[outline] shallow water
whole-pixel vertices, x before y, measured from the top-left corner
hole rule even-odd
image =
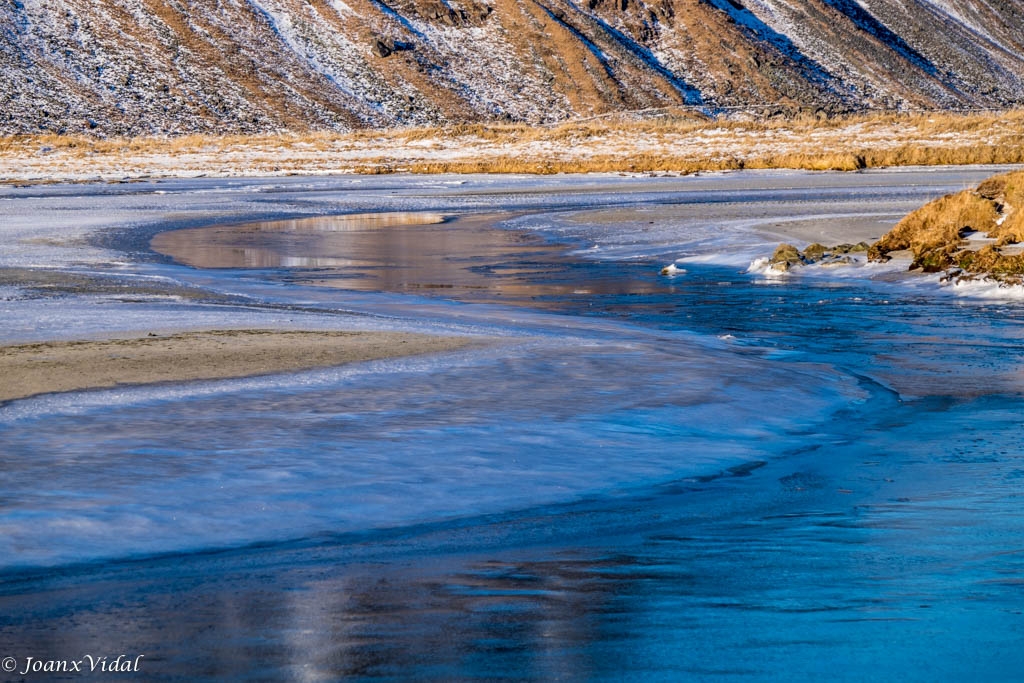
[[[961,300],[928,285],[854,273],[767,280],[741,267],[771,244],[771,226],[819,220],[826,214],[872,232],[884,215],[972,177],[945,172],[915,176],[747,175],[651,188],[642,182],[605,180],[613,189],[529,185],[529,193],[477,200],[484,188],[397,187],[417,197],[401,209],[448,212],[457,203],[526,213],[500,220],[439,224],[457,233],[458,261],[438,257],[419,281],[458,285],[410,294],[409,278],[350,278],[349,264],[213,263],[222,269],[194,270],[167,263],[137,263],[127,275],[169,279],[244,298],[246,305],[69,298],[4,302],[6,321],[24,321],[34,305],[52,328],[95,330],[113,309],[127,328],[189,320],[428,329],[505,339],[482,350],[277,377],[38,398],[0,407],[4,562],[0,639],[6,653],[64,656],[104,649],[147,653],[146,676],[152,680],[297,679],[659,679],[1016,680],[1022,664],[1021,523],[1022,305]],[[382,264],[401,272],[418,249],[388,249],[389,236],[347,232],[326,256]],[[306,231],[248,230],[247,247],[312,258]],[[681,257],[687,273],[673,278],[658,276],[661,265]],[[614,198],[611,217],[593,208],[601,196]]]
[[[540,305],[542,300],[559,307],[566,296],[650,293],[662,289],[647,278],[626,279],[621,271],[603,275],[591,266],[586,273],[571,272],[587,264],[565,258],[569,245],[563,240],[555,243],[533,231],[494,228],[509,223],[512,216],[505,214],[440,215],[433,213],[381,213],[252,223],[171,231],[157,235],[151,244],[155,250],[183,264],[205,268],[288,268],[285,275],[292,282],[349,290],[433,294],[462,301]]]

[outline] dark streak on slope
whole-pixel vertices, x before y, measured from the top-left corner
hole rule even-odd
[[[822,0],[827,4],[831,6],[849,18],[855,26],[870,34],[931,76],[936,77],[940,74],[934,64],[910,46],[901,38],[859,5],[849,0]]]
[[[615,72],[608,59],[600,48],[579,30],[565,19],[565,15],[560,12],[556,12],[539,0],[534,0],[535,4],[553,21],[557,23],[565,29],[577,39],[594,57],[601,65],[604,68],[606,76],[618,85],[621,91],[621,84],[616,77]]]
[[[830,113],[860,109],[1003,107],[1024,104],[1024,4],[1017,0],[996,7],[985,0],[951,0],[948,12],[924,0],[872,0],[869,11],[853,0],[761,0],[755,5],[736,0],[347,0],[347,4],[298,0],[49,0],[43,3],[0,0],[0,134],[52,131],[111,135],[225,133],[438,124],[501,119],[539,123],[616,110],[651,108],[675,104],[802,108]],[[382,55],[373,51],[378,38],[403,44],[402,51]]]
[[[817,62],[803,53],[790,39],[771,28],[742,6],[732,0],[701,0],[727,14],[733,22],[752,34],[752,41],[763,41],[769,43],[798,67],[809,82],[820,85],[826,89],[835,92],[832,84],[833,76]]]
[[[666,68],[652,53],[650,49],[641,45],[621,31],[615,28],[598,16],[590,13],[584,13],[587,18],[594,22],[613,39],[625,48],[638,60],[659,74],[677,90],[687,104],[703,105],[703,99],[699,90],[690,85],[683,79]]]

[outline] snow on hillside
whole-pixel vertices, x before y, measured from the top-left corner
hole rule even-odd
[[[0,5],[0,133],[71,132],[104,135],[124,134],[243,133],[285,130],[350,130],[358,128],[507,120],[539,123],[612,112],[697,103],[708,108],[803,109],[837,112],[861,109],[996,108],[1024,103],[1024,3],[975,0],[465,0],[27,0]]]

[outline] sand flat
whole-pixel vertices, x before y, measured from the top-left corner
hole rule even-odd
[[[0,401],[7,401],[39,394],[147,383],[243,377],[334,366],[348,363],[452,350],[468,345],[470,339],[399,332],[287,331],[246,329],[199,331],[121,339],[47,342],[0,347]]]

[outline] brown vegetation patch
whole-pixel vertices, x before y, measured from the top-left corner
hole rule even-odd
[[[827,119],[806,115],[783,119],[745,120],[709,119],[682,108],[645,114],[619,114],[582,119],[551,126],[529,126],[522,124],[466,124],[437,128],[410,128],[347,133],[317,132],[252,135],[121,138],[100,139],[81,136],[41,135],[0,138],[0,181],[15,182],[138,178],[198,175],[273,175],[326,173],[479,173],[692,172],[707,170],[790,169],[854,171],[869,168],[916,165],[1024,164],[1024,111],[958,115],[940,113],[863,115]]]
[[[1024,172],[1015,172],[988,179],[974,189],[942,197],[909,214],[880,240],[871,247],[869,257],[875,260],[887,260],[891,251],[910,250],[913,255],[912,269],[919,268],[928,273],[956,269],[970,275],[985,274],[1018,281],[1024,276],[1024,197]]]

